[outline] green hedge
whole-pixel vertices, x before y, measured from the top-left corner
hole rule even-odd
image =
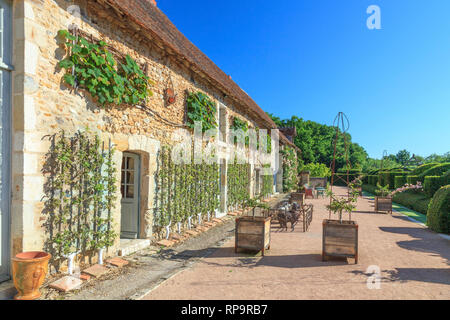
[[[440,176],[447,172],[449,169],[450,171],[450,163],[443,163],[434,166],[425,171],[421,174],[419,176],[419,182],[420,180],[423,184],[424,183],[425,177],[428,176]]]
[[[419,180],[417,175],[408,175],[406,178],[406,180],[408,184],[412,184],[415,185]]]
[[[443,180],[441,176],[426,176],[424,180],[424,184],[423,187],[425,192],[429,197],[433,197],[436,191],[440,189],[443,185]]]
[[[365,191],[368,192],[374,195],[376,194],[376,191],[377,187],[369,184],[363,184],[362,188],[364,192]]]
[[[403,187],[406,183],[406,177],[405,175],[401,175],[399,176],[395,176],[395,181],[394,179],[395,183],[394,183],[395,185],[395,189]]]
[[[395,177],[398,176],[404,175],[406,174],[400,171],[383,171],[379,173],[379,180],[380,185],[384,186],[388,185],[390,189],[394,189],[395,187]]]
[[[427,214],[427,225],[434,231],[443,233],[450,234],[450,185],[447,185],[440,188],[435,194],[431,202],[430,202]]]
[[[435,166],[439,164],[440,163],[426,163],[416,168],[410,172],[410,175],[414,176],[418,176],[430,168]]]
[[[421,192],[416,192],[413,190],[408,190],[403,192],[395,194],[393,197],[393,201],[406,207],[421,213],[427,214],[428,206],[431,200],[425,193]]]
[[[362,183],[365,184],[369,183],[368,182],[368,175],[364,175],[362,179]]]
[[[338,186],[346,186],[347,176],[347,174],[337,173],[336,173],[334,178],[333,185]],[[359,177],[360,174],[349,174],[349,182],[353,181],[355,178]],[[344,180],[342,180],[339,178],[337,177],[340,177]]]
[[[368,178],[367,184],[369,184],[375,186],[377,185],[378,179],[378,175],[369,175]]]

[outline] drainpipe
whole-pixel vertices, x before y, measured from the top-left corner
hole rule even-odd
[[[198,213],[198,223],[200,226],[202,221],[201,220],[201,213]]]
[[[178,227],[178,234],[181,234],[181,222],[179,222],[177,223]]]
[[[207,220],[209,223],[210,219],[210,212],[208,212],[207,215]]]
[[[191,222],[192,216],[189,216],[188,219],[188,229],[190,230],[192,226]]]

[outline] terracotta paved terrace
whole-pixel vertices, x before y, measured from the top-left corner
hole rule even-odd
[[[359,262],[356,266],[353,259],[330,259],[324,263],[321,258],[322,242],[322,220],[329,217],[325,205],[329,203],[328,199],[311,199],[306,202],[314,204],[314,217],[310,230],[304,234],[299,223],[293,233],[290,229],[280,232],[277,224],[273,224],[271,249],[266,251],[264,258],[259,254],[234,253],[234,238],[213,254],[203,259],[192,268],[181,272],[163,283],[147,295],[145,299],[320,299],[450,299],[450,241],[395,212],[391,215],[373,212],[373,201],[365,197],[359,199],[356,211],[351,217],[359,223]],[[373,265],[380,267],[380,289],[368,289],[367,282],[372,273],[367,273],[368,267]],[[337,193],[344,194],[344,189],[340,188]]]

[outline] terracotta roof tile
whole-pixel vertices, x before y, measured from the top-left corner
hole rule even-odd
[[[109,4],[119,10],[135,23],[147,31],[151,33],[151,36],[159,40],[173,51],[205,74],[209,78],[220,85],[225,93],[239,101],[243,105],[247,107],[250,112],[257,115],[268,128],[276,128],[276,124],[271,119],[254,101],[251,97],[246,94],[239,86],[202,52],[180,32],[161,10],[157,6],[153,5],[151,0],[106,0]],[[280,132],[280,138],[282,142],[292,145],[292,143]]]

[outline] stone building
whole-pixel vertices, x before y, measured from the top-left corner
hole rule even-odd
[[[275,129],[276,125],[247,94],[183,35],[157,7],[153,1],[147,0],[126,1],[120,0],[0,0],[0,54],[1,82],[0,99],[2,103],[1,130],[2,151],[1,156],[1,246],[0,281],[10,276],[10,257],[22,251],[42,250],[47,236],[43,223],[45,175],[42,168],[51,142],[43,137],[63,131],[68,135],[75,134],[78,130],[87,128],[105,141],[111,140],[117,151],[114,156],[117,172],[118,196],[113,214],[118,234],[122,232],[123,203],[120,188],[122,163],[131,157],[137,164],[135,184],[139,194],[134,198],[134,205],[127,214],[135,214],[134,238],[140,239],[145,246],[153,237],[152,221],[158,153],[162,145],[174,145],[173,133],[186,123],[186,90],[204,92],[217,106],[217,121],[221,130],[229,127],[231,117],[237,117],[253,128]],[[57,40],[59,30],[67,30],[74,25],[89,38],[102,40],[118,52],[129,55],[139,64],[154,83],[152,90],[154,94],[147,101],[146,106],[153,114],[137,107],[121,107],[103,108],[87,93],[69,88],[62,80],[65,73],[59,66],[67,51]],[[255,190],[259,167],[252,163],[249,190]],[[175,102],[168,105],[166,94],[168,88],[174,88]],[[222,153],[220,161],[221,173],[226,176],[226,158]],[[296,146],[280,133],[280,145]],[[274,192],[281,191],[280,178],[274,178]],[[121,245],[118,239],[109,252],[114,255]],[[217,214],[226,214],[227,206],[223,205]],[[280,162],[274,152],[272,167]],[[222,192],[222,203],[226,203],[226,192]],[[226,178],[221,180],[226,191]],[[224,143],[231,142],[225,134]]]

